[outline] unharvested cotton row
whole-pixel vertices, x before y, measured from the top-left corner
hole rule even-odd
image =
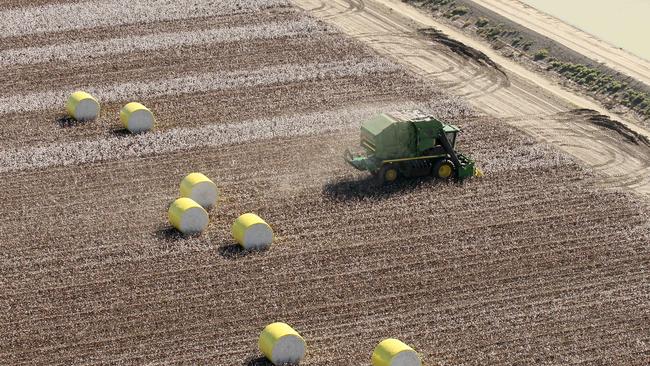
[[[311,37],[333,31],[328,27],[311,19],[302,19],[302,20],[278,23],[278,22],[229,28],[224,28],[172,33],[162,33],[147,35],[86,42],[75,42],[37,47],[31,47],[7,50],[0,52],[0,66],[34,64],[43,62],[72,61],[87,63],[102,57],[133,52],[141,52],[197,45],[221,43],[237,41],[249,41],[257,39],[274,39],[284,37],[309,36]]]
[[[275,7],[289,7],[289,2],[285,0],[221,0],[217,1],[201,0],[97,0],[68,4],[56,4],[7,10],[0,12],[0,38],[42,33],[67,31],[79,29],[141,23],[146,23],[250,12],[254,12]]]

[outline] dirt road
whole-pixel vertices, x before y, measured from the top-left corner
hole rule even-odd
[[[591,126],[589,120],[579,113],[567,119],[567,112],[580,108],[587,108],[612,118],[617,118],[595,102],[566,90],[539,75],[500,55],[489,47],[437,21],[413,7],[396,0],[349,1],[294,0],[298,5],[312,14],[337,26],[350,35],[365,42],[377,51],[407,65],[416,73],[429,79],[439,88],[449,93],[464,97],[474,106],[487,114],[503,118],[513,126],[520,128],[540,141],[551,142],[604,175],[603,182],[605,186],[631,189],[646,196],[650,193],[650,162],[647,146],[628,143],[623,139],[613,137],[601,129]],[[451,37],[483,53],[505,70],[507,77],[494,68],[459,55],[444,45],[436,44],[417,34],[418,28],[434,27]],[[647,136],[650,132],[628,121],[621,121],[628,129]]]

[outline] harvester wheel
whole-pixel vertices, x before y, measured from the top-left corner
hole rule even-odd
[[[378,173],[378,177],[381,183],[391,183],[397,180],[399,174],[398,173],[397,167],[394,165],[387,165],[383,167],[382,167]]]
[[[438,178],[443,179],[447,179],[452,177],[454,173],[454,166],[452,162],[446,159],[444,159],[435,163],[433,167],[433,174]]]

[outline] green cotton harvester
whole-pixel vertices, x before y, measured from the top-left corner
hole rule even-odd
[[[347,150],[345,154],[345,160],[357,169],[370,172],[376,176],[380,182],[393,182],[400,176],[411,177],[433,175],[438,178],[446,179],[455,177],[460,180],[470,177],[483,175],[471,158],[460,153],[455,150],[457,135],[460,129],[453,125],[443,123],[434,117],[416,110],[386,113],[382,113],[369,120],[362,123],[361,130],[361,146],[365,152],[360,154],[354,154]]]

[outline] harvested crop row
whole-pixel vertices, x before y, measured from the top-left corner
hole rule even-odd
[[[58,360],[72,365],[93,356],[105,361],[144,362],[179,360],[235,365],[256,356],[255,337],[262,326],[280,317],[292,323],[308,339],[308,364],[323,365],[344,361],[363,365],[373,344],[388,333],[406,339],[425,355],[425,362],[503,363],[509,360],[563,362],[595,353],[608,355],[613,362],[630,363],[648,340],[647,329],[640,325],[648,306],[640,300],[650,276],[642,264],[649,261],[647,228],[639,229],[648,218],[624,196],[587,188],[578,167],[567,165],[560,176],[546,170],[499,171],[463,185],[422,182],[375,191],[334,153],[356,140],[356,133],[276,140],[283,143],[253,143],[204,151],[199,158],[196,151],[73,168],[19,173],[12,183],[0,184],[17,203],[18,185],[29,191],[42,190],[49,203],[31,195],[23,197],[22,219],[35,228],[33,241],[19,233],[24,223],[10,221],[0,242],[16,267],[5,261],[5,293],[13,294],[0,322],[15,329],[12,339],[0,347],[8,362]],[[189,155],[194,165],[217,179],[226,198],[205,237],[183,240],[166,232],[160,211],[177,188],[173,178],[185,172]],[[272,219],[280,240],[266,253],[246,255],[230,250],[227,230],[220,230],[242,210],[253,209]],[[512,142],[523,141],[491,124],[477,121],[470,128],[485,139],[477,143],[485,150],[505,136]],[[118,209],[133,201],[142,203],[136,213]],[[456,197],[442,210],[436,209],[442,197]],[[540,201],[512,200],[513,194],[524,197],[539,196]],[[575,216],[566,216],[568,206],[585,202],[572,210]],[[505,192],[504,181],[520,182]],[[76,180],[70,188],[52,183]],[[242,163],[251,159],[258,162],[253,168]],[[79,195],[71,198],[65,193],[72,188]],[[53,306],[41,307],[44,295]],[[317,223],[328,212],[339,212]],[[588,229],[574,224],[588,221]],[[347,351],[336,353],[333,344]],[[498,150],[489,157],[498,159]],[[514,225],[519,217],[527,220]]]
[[[118,58],[110,57],[95,60],[90,64],[84,63],[78,64],[61,62],[43,63],[31,67],[17,66],[8,66],[0,77],[0,82],[6,82],[7,87],[0,92],[0,97],[19,94],[43,92],[59,88],[92,85],[96,86],[139,81],[173,78],[183,73],[191,74],[245,70],[282,64],[286,64],[330,62],[349,59],[351,55],[356,55],[359,59],[373,57],[368,53],[363,51],[358,45],[345,41],[341,36],[327,35],[319,37],[306,37],[265,40],[261,39],[247,42],[245,47],[238,43],[229,43],[186,47],[179,49],[129,53]]]
[[[227,230],[230,217],[236,218],[237,207],[264,207],[265,215],[272,215],[280,242],[293,247],[289,252],[283,252],[283,256],[317,255],[329,260],[344,248],[349,255],[360,252],[375,256],[393,254],[375,262],[358,264],[358,271],[385,265],[398,272],[398,266],[393,268],[390,259],[416,259],[419,251],[428,250],[440,261],[447,262],[461,259],[469,264],[482,261],[481,253],[490,247],[504,246],[490,266],[510,266],[513,275],[534,275],[528,269],[510,261],[519,257],[544,257],[556,252],[580,250],[586,246],[600,250],[616,250],[605,245],[615,239],[622,242],[643,238],[642,232],[633,229],[646,218],[620,205],[614,206],[611,211],[594,214],[589,205],[582,205],[561,195],[527,205],[512,205],[505,207],[503,213],[481,220],[485,215],[486,204],[471,212],[462,211],[456,216],[465,218],[464,222],[456,222],[452,216],[436,215],[436,219],[446,227],[430,231],[405,232],[400,226],[415,227],[424,219],[417,217],[399,220],[390,214],[380,214],[362,203],[351,207],[341,200],[332,205],[329,195],[313,194],[319,192],[318,186],[314,186],[312,193],[293,196],[294,205],[268,206],[268,196],[220,208],[221,213],[202,239],[183,241],[181,248],[170,244],[180,239],[167,226],[163,211],[175,187],[168,185],[136,197],[144,204],[137,210],[121,210],[115,206],[135,196],[126,191],[114,198],[104,194],[91,202],[96,209],[91,213],[71,207],[67,210],[46,205],[38,207],[49,212],[61,212],[75,224],[54,217],[36,227],[44,227],[35,234],[22,233],[7,239],[4,245],[6,253],[11,254],[11,260],[3,260],[7,289],[18,291],[30,286],[29,278],[40,281],[43,293],[58,289],[56,280],[75,278],[83,288],[93,280],[84,273],[52,278],[53,271],[63,264],[81,269],[96,262],[98,250],[104,260],[93,267],[111,266],[116,269],[128,269],[135,265],[137,260],[153,260],[172,255],[177,251],[214,250],[221,244],[233,243]],[[328,218],[321,224],[309,224],[307,220],[318,220],[320,216],[310,214],[309,205],[315,210],[339,209],[347,215],[359,216],[342,229],[332,229],[333,225],[341,225],[341,218]],[[304,282],[313,276],[309,263],[296,265],[290,272],[277,273],[277,285]],[[381,238],[367,232],[381,231],[382,227],[391,232],[398,232],[411,248],[409,252],[394,252],[390,244],[394,237]],[[564,225],[548,235],[527,235],[521,228],[542,232],[551,220]],[[459,236],[452,240],[454,247],[430,247],[437,237],[448,237]],[[388,212],[403,215],[397,201],[389,200],[379,205]],[[578,225],[563,224],[574,220],[600,225],[598,233]],[[430,215],[432,201],[426,201],[426,205],[412,209],[414,215]],[[139,192],[149,183],[164,184],[163,176],[137,182]],[[305,218],[284,217],[279,210],[291,207],[289,211],[302,211]],[[232,275],[255,276],[255,267],[240,268]],[[459,200],[459,206],[475,201],[482,191]],[[112,225],[96,227],[91,223],[100,217],[111,221]],[[37,213],[28,211],[24,213],[30,223],[40,220]],[[371,215],[381,219],[372,225],[362,225]],[[368,248],[362,244],[370,237],[378,245]],[[415,204],[419,196],[397,196]],[[578,189],[578,198],[596,197],[595,192],[588,195]],[[21,223],[11,220],[6,223],[7,228],[16,228]],[[424,273],[428,272],[426,261],[416,266]],[[481,233],[481,243],[466,239]],[[576,207],[575,213],[568,214],[564,212],[569,205]],[[293,246],[301,242],[311,242],[310,246],[302,248]],[[254,288],[240,287],[235,292],[244,293]],[[53,240],[61,243],[54,248],[46,244]],[[142,276],[154,276],[153,272],[143,269]],[[231,191],[236,181],[222,185]],[[47,229],[56,223],[63,231]],[[429,189],[432,185],[421,185],[414,190]],[[507,176],[520,177],[520,172],[509,172]],[[331,272],[330,277],[343,276],[342,272]],[[274,192],[281,192],[283,187],[274,184]],[[169,271],[181,270],[174,264],[170,264]],[[119,279],[107,273],[104,280]],[[85,227],[83,233],[76,232],[75,227]],[[538,213],[541,207],[550,207],[542,214]],[[527,219],[519,220],[517,215],[528,215]],[[26,240],[31,240],[32,246],[24,246]],[[504,204],[500,198],[492,204]],[[44,250],[48,251],[48,257],[41,256]],[[337,169],[331,173],[337,175],[342,172]],[[318,243],[326,235],[327,242]],[[94,168],[88,174],[98,174]],[[65,199],[55,196],[52,201]],[[25,279],[26,271],[33,274]],[[192,293],[192,289],[178,290]],[[554,188],[549,194],[558,194]],[[131,242],[137,238],[138,244]]]
[[[191,164],[187,169],[202,171],[214,169],[202,164],[210,164],[211,160],[231,163],[221,167],[214,173],[218,180],[237,186],[246,182],[250,189],[240,193],[229,191],[228,196],[244,205],[254,204],[263,192],[263,187],[273,187],[291,194],[307,189],[318,189],[341,169],[341,160],[329,158],[322,154],[315,157],[316,161],[306,161],[297,166],[290,150],[279,155],[275,143],[254,143],[256,155],[276,156],[281,163],[252,170],[242,170],[233,162],[241,159],[242,153],[237,146],[225,146],[215,149],[208,149],[205,153],[208,158]],[[102,164],[102,172],[117,177],[128,176],[131,171],[140,171],[144,173],[128,185],[114,185],[111,191],[115,197],[129,197],[133,194],[141,200],[160,199],[161,195],[146,187],[171,187],[178,183],[161,173],[182,176],[188,172],[178,169],[186,160],[184,151],[167,155],[167,160],[153,156],[146,158],[130,159],[139,166],[136,170],[120,160]],[[26,190],[48,191],[49,204],[44,202],[40,207],[53,208],[68,196],[70,187],[53,185],[46,180],[30,178],[35,172],[16,172],[10,174],[18,179],[28,179],[29,185],[13,184],[2,188],[9,202],[16,202],[2,207],[9,212],[20,211],[21,215],[14,219],[20,222],[19,217],[35,215],[40,216],[40,211],[35,207],[22,204],[27,197]],[[499,155],[490,147],[507,138],[514,143],[521,142],[521,138],[508,131],[496,134],[480,133],[494,130],[497,123],[476,119],[461,125],[468,129],[473,128],[481,137],[468,141],[461,141],[461,147],[472,154],[483,151],[491,158],[480,162],[481,165],[490,165],[490,159],[498,159]],[[322,192],[333,199],[372,198],[376,187],[355,180],[342,180],[325,184]],[[313,207],[302,219],[294,222],[293,226],[304,232],[311,229],[304,224],[316,225],[320,223],[326,225],[333,219],[328,211]],[[502,191],[501,197],[516,203],[527,197],[529,203],[537,202],[552,196],[543,191],[533,194],[514,186]],[[93,191],[104,191],[107,180],[84,175],[78,177],[80,186],[73,188],[80,196],[91,195]],[[53,215],[41,219],[38,225],[44,228],[24,235],[54,235],[45,229],[58,221],[58,215]],[[356,132],[329,147],[335,151],[342,151],[346,146],[356,142]],[[295,138],[291,140],[295,149],[307,147],[314,141],[318,141],[319,137],[307,137],[303,139]],[[472,185],[458,198],[470,202],[477,197]],[[62,181],[71,181],[62,168],[50,169],[46,171],[56,172],[53,176],[63,175]],[[299,178],[307,173],[301,170],[313,166],[320,167],[318,171],[311,170],[304,180]],[[68,216],[85,213],[83,206],[74,211],[68,211]],[[145,219],[125,225],[138,227],[146,223]],[[410,206],[415,210],[427,209],[428,204]],[[74,226],[85,218],[77,217],[69,223]],[[556,153],[549,151],[547,158],[554,162]],[[501,180],[496,180],[493,185],[508,186]],[[489,199],[483,199],[486,205],[499,203]],[[481,211],[475,208],[468,211],[483,215]],[[340,236],[329,232],[329,237],[333,239]],[[7,222],[13,222],[14,218],[7,216]],[[17,258],[26,258],[27,254],[23,253]],[[152,202],[142,207],[149,207],[156,204]],[[347,167],[343,167],[344,172],[351,172]],[[274,178],[275,174],[280,175],[283,179]],[[314,233],[323,231],[313,229]],[[97,233],[98,238],[104,236]]]
[[[123,38],[114,38],[101,41],[83,42],[71,42],[41,47],[34,47],[11,49],[0,52],[0,66],[26,65],[47,62],[75,62],[75,66],[96,63],[97,59],[133,52],[148,52],[166,49],[201,45],[214,46],[219,43],[240,42],[248,42],[260,39],[275,39],[289,37],[302,37],[306,36],[315,37],[328,33],[333,33],[332,29],[309,18],[305,18],[292,22],[257,24],[245,26],[173,33],[159,33],[142,36],[134,36]]]
[[[386,103],[394,106],[402,99],[408,106],[409,97],[418,100],[419,88],[404,87],[398,82],[405,77],[400,73],[390,73],[371,77],[357,78],[346,78],[250,88],[155,98],[141,100],[156,112],[156,131],[165,131],[173,128],[203,126],[209,124],[235,123],[242,121],[349,108],[356,104],[373,104]],[[0,131],[1,150],[8,150],[30,146],[120,136],[124,135],[123,127],[116,122],[116,117],[125,101],[117,101],[110,103],[103,103],[101,115],[98,120],[88,123],[77,123],[61,116],[62,111],[56,109],[40,112],[13,114],[5,116],[6,127]],[[181,111],[193,110],[191,117]],[[329,93],[327,98],[323,99],[323,92]],[[241,105],[242,98],[250,102]],[[395,93],[399,94],[401,99],[395,99]]]
[[[0,364],[171,363],[233,365],[255,365],[257,334],[266,325],[278,319],[292,324],[308,341],[307,365],[364,365],[375,343],[387,336],[399,337],[422,353],[425,364],[566,364],[592,360],[633,365],[650,352],[650,329],[647,325],[650,251],[647,207],[627,195],[595,188],[590,177],[569,159],[492,121],[474,115],[463,103],[443,95],[398,68],[385,67],[367,52],[328,33],[306,41],[309,36],[261,41],[219,43],[233,47],[212,58],[210,41],[183,50],[199,51],[185,61],[171,49],[135,50],[121,54],[127,61],[114,60],[109,52],[83,67],[98,65],[94,78],[79,83],[52,63],[9,65],[13,79],[26,79],[23,93],[1,91],[4,125],[0,138],[5,147],[0,153],[1,228],[0,233],[0,329],[7,329],[0,343]],[[87,2],[98,9],[64,21],[60,11],[80,5],[59,4],[20,14],[25,25],[10,26],[9,44],[47,48],[63,67],[75,59],[59,53],[63,38],[79,31],[78,43],[105,42],[130,35],[156,40],[157,27],[167,33],[200,32],[235,26],[251,29],[258,23],[299,22],[299,16],[281,1],[192,2],[108,0]],[[412,180],[389,187],[375,187],[368,174],[355,171],[340,158],[346,145],[358,145],[358,123],[374,111],[418,106],[464,128],[458,147],[478,159],[487,176],[463,183]],[[166,218],[167,205],[177,197],[179,180],[191,171],[201,171],[215,180],[222,195],[201,237],[184,238],[171,229]],[[106,96],[100,120],[64,128],[55,123],[63,91],[85,86]],[[260,214],[273,226],[277,239],[267,252],[243,253],[230,237],[229,228],[235,218],[249,210]],[[115,115],[122,103],[137,96],[161,115],[157,132],[133,137],[114,130]],[[135,8],[142,4],[172,11],[164,13],[123,13],[110,9],[111,4]],[[317,55],[307,56],[290,48],[309,45]],[[44,103],[12,99],[12,94],[45,99]],[[43,24],[27,24],[49,13]],[[325,65],[323,51],[335,55]],[[264,4],[280,7],[253,11]],[[26,103],[24,110],[6,102]],[[364,62],[380,67],[359,68]]]
[[[329,158],[323,153],[315,157],[316,161],[309,160],[297,165],[292,150],[279,154],[273,139],[270,143],[254,143],[256,154],[277,157],[278,164],[242,170],[234,163],[245,155],[236,145],[205,150],[206,159],[195,162],[187,169],[204,171],[214,169],[202,164],[219,164],[219,168],[210,174],[234,187],[245,184],[250,188],[239,192],[228,191],[227,195],[244,206],[253,204],[263,198],[265,188],[273,188],[293,195],[305,190],[323,190],[323,194],[334,200],[378,199],[387,192],[378,189],[363,179],[357,179],[368,175],[360,173],[346,179],[330,181],[331,176],[338,176],[340,171],[352,173],[335,154]],[[168,187],[171,192],[177,183],[167,175],[183,176],[186,172],[179,168],[187,160],[185,151],[167,155],[167,160],[155,157],[132,159],[135,168],[118,161],[98,165],[102,173],[117,177],[128,176],[133,170],[144,173],[127,185],[111,185],[113,197],[123,199],[155,200],[142,207],[151,207],[167,201],[149,187]],[[46,180],[31,178],[34,173],[28,172],[10,173],[18,179],[26,179],[29,184],[12,184],[2,188],[9,202],[15,202],[4,207],[8,222],[22,222],[22,217],[40,216],[41,211],[34,206],[26,206],[22,203],[27,197],[25,189],[49,192],[50,203],[44,205],[48,208],[56,208],[58,202],[67,198],[70,187],[53,185]],[[531,193],[528,187],[512,186],[506,183],[520,173],[505,173],[510,170],[493,172],[501,177],[492,181],[491,185],[499,189],[501,193],[496,200],[490,197],[481,200],[486,207],[499,204],[499,200],[508,199],[512,207],[500,205],[504,209],[503,213],[491,214],[492,219],[501,220],[504,215],[521,209],[521,203],[526,197],[525,206],[558,202],[554,194],[544,190]],[[300,232],[307,232],[316,237],[325,233],[312,225],[338,228],[334,222],[337,218],[330,215],[328,209],[321,210],[318,206],[314,206],[298,220],[291,224]],[[489,166],[492,159],[499,159],[498,150],[489,149],[506,135],[514,143],[523,140],[510,132],[494,135],[485,133],[475,140],[461,142],[461,147],[474,154],[484,150],[488,158],[479,164]],[[462,207],[465,201],[467,209],[454,211],[466,215],[478,215],[482,220],[471,225],[478,226],[491,222],[484,217],[492,210],[485,211],[477,207],[471,207],[470,203],[479,196],[480,182],[453,190]],[[106,191],[107,178],[93,179],[94,175],[83,175],[78,177],[80,186],[73,188],[81,196],[91,195],[95,191]],[[462,126],[480,131],[493,131],[498,124],[477,119]],[[75,217],[68,224],[76,225],[83,221],[86,212],[82,206],[67,212],[68,217]],[[307,137],[303,139],[295,138],[290,140],[295,149],[309,147],[313,141],[318,141],[319,137]],[[330,239],[347,238],[354,233],[355,228],[350,226],[351,232],[339,228],[326,234]],[[355,133],[330,146],[335,151],[342,151],[346,145],[356,142]],[[37,225],[61,227],[58,214],[41,219]],[[146,231],[152,228],[140,227],[149,221],[144,218],[123,224]],[[415,211],[427,211],[430,206],[426,201],[418,204],[411,204],[410,208]],[[72,178],[61,168],[47,170],[63,176],[61,180],[69,182]],[[563,204],[572,205],[577,210],[583,205],[578,200],[562,198]],[[24,233],[33,236],[47,235],[47,229]],[[549,151],[544,158],[552,162],[557,160],[555,152]],[[14,219],[7,214],[18,210],[22,213]],[[578,188],[575,184],[565,189],[567,194]],[[410,221],[415,218],[401,218],[398,222]],[[374,224],[365,223],[364,227],[373,228]],[[546,233],[547,238],[553,238],[552,233]],[[522,155],[516,159],[529,160]],[[24,251],[18,258],[26,258]],[[315,165],[319,170],[308,170]],[[284,178],[278,180],[274,174]],[[519,217],[515,214],[509,220]],[[68,235],[64,229],[61,235]],[[533,184],[532,175],[528,180]],[[367,215],[359,212],[359,217]],[[105,230],[103,226],[97,230]],[[19,250],[26,249],[19,246]]]
[[[163,132],[141,135],[119,136],[89,140],[30,147],[21,149],[0,151],[0,172],[4,172],[63,165],[64,166],[131,157],[168,153],[176,151],[208,147],[217,147],[229,144],[248,142],[281,137],[301,136],[353,129],[363,120],[368,118],[386,108],[417,107],[413,104],[399,103],[391,105],[373,105],[352,109],[313,113],[308,115],[286,116],[233,123],[209,124],[195,128],[175,128]],[[463,107],[451,100],[444,103],[436,102],[433,106],[437,115],[444,117],[457,114]]]
[[[252,13],[226,14],[196,18],[169,20],[165,20],[158,22],[123,24],[118,27],[108,26],[50,32],[15,36],[4,38],[0,46],[0,50],[6,50],[29,47],[46,47],[70,42],[71,40],[88,43],[105,41],[114,38],[134,37],[138,36],[142,37],[158,33],[195,32],[210,29],[235,27],[257,23],[263,24],[265,23],[286,21],[290,22],[305,18],[304,14],[293,8],[272,8]]]
[[[209,16],[228,15],[243,13],[253,13],[261,10],[278,7],[286,7],[290,4],[285,0],[248,0],[244,1],[228,0],[221,0],[217,2],[204,0],[195,1],[181,0],[144,0],[136,2],[125,0],[101,0],[80,3],[44,5],[45,6],[0,11],[0,18],[4,20],[0,25],[0,38],[42,33],[108,26],[118,26],[126,24],[157,22],[171,20],[198,18]]]
[[[400,67],[390,62],[377,59],[361,59],[351,58],[346,60],[327,63],[281,65],[261,68],[253,70],[244,70],[224,73],[214,72],[153,81],[137,81],[121,84],[102,86],[82,86],[76,88],[13,96],[0,98],[0,114],[16,113],[50,109],[60,105],[62,101],[66,100],[68,95],[77,89],[81,89],[95,96],[102,102],[148,98],[152,98],[160,96],[184,94],[270,85],[280,85],[285,83],[300,82],[355,76],[362,76],[399,71]]]

